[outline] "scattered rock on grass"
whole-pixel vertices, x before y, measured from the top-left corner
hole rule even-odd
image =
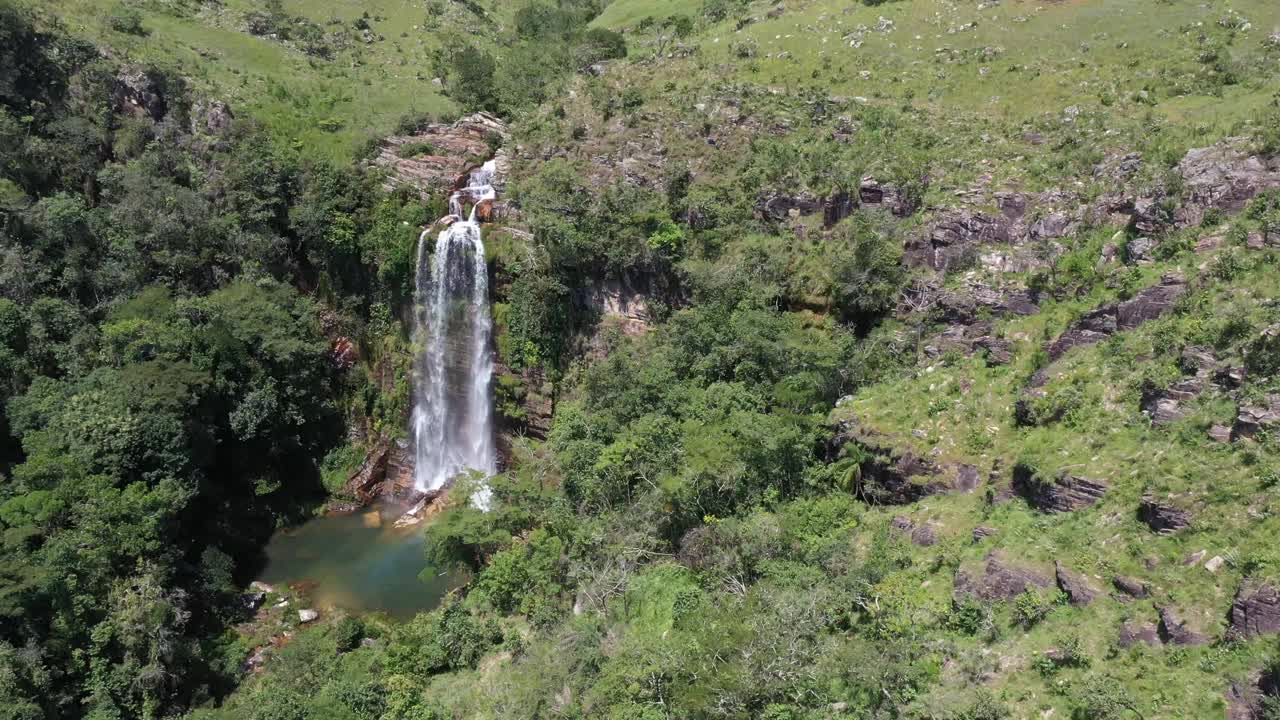
[[[1083,575],[1072,572],[1060,562],[1055,562],[1055,575],[1058,586],[1067,597],[1070,603],[1075,606],[1086,606],[1096,598],[1096,592],[1090,585]]]

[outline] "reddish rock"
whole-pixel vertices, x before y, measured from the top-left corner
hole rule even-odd
[[[344,493],[363,503],[371,502],[377,496],[380,486],[386,475],[386,467],[387,457],[391,447],[391,441],[384,437],[378,441],[367,454],[359,469],[349,477],[344,487]]]
[[[336,370],[345,371],[355,366],[359,358],[359,354],[357,348],[351,340],[345,337],[340,337],[334,340],[330,352],[330,363]]]
[[[478,113],[463,118],[450,125],[440,124],[427,125],[411,135],[389,137],[383,140],[379,154],[373,163],[389,171],[384,187],[389,191],[404,185],[415,188],[423,198],[433,199],[444,196],[464,182],[468,172],[479,164],[480,159],[491,157],[490,136],[505,138],[508,133],[505,124],[497,117],[484,113]],[[400,148],[416,144],[429,145],[429,153],[418,157],[400,157]]]

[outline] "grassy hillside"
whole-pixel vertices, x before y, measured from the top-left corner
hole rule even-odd
[[[306,42],[250,33],[250,14],[265,12],[271,3],[241,0],[218,3],[91,0],[54,0],[41,4],[47,15],[79,34],[86,35],[119,57],[173,68],[192,80],[199,89],[230,103],[235,111],[249,114],[266,124],[273,135],[310,155],[349,160],[368,139],[392,132],[402,116],[456,113],[455,107],[433,83],[432,53],[453,37],[486,42],[507,26],[514,11],[510,4],[490,1],[467,4],[382,0],[368,2],[292,0],[278,4],[285,17],[313,22],[331,53],[307,52]],[[139,32],[120,31],[119,19],[135,13],[142,23]]]
[[[556,398],[549,438],[515,437],[509,470],[494,481],[495,513],[471,511],[462,490],[428,530],[433,563],[464,566],[475,579],[442,608],[403,626],[374,624],[358,650],[332,626],[312,630],[206,718],[268,716],[305,702],[310,714],[365,718],[921,718],[1224,718],[1233,685],[1264,718],[1263,695],[1275,695],[1275,637],[1242,637],[1230,611],[1242,586],[1280,583],[1275,494],[1280,454],[1270,429],[1244,433],[1238,419],[1280,392],[1274,335],[1280,239],[1280,6],[1261,0],[1071,0],[1064,2],[686,2],[614,0],[592,23],[627,37],[627,58],[584,68],[527,112],[513,113],[504,241],[492,244],[504,401],[518,437],[529,392]],[[298,52],[234,32],[209,15],[161,21],[139,45],[165,42],[160,23],[213,27],[270,52]],[[389,33],[365,52],[401,69]],[[351,671],[302,699],[297,683]],[[369,79],[373,61],[324,81]],[[355,96],[331,112],[362,114]]]

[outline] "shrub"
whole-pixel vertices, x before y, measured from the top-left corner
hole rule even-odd
[[[1079,686],[1074,693],[1076,706],[1075,715],[1080,720],[1117,720],[1132,712],[1141,717],[1133,697],[1116,679],[1109,676],[1092,676]]]
[[[1250,343],[1245,355],[1246,366],[1250,373],[1254,373],[1261,376],[1270,377],[1280,372],[1280,326],[1274,326],[1264,331]]]
[[[980,689],[977,693],[973,702],[953,716],[954,720],[1003,720],[1012,717],[1012,713],[990,690]]]
[[[363,622],[358,617],[348,616],[340,620],[334,629],[334,637],[338,652],[348,652],[357,648],[364,637],[365,629]]]
[[[397,148],[396,155],[401,158],[408,159],[437,154],[438,150],[432,144],[424,142],[413,142],[407,143]]]
[[[991,614],[989,608],[979,601],[973,598],[967,597],[959,600],[953,600],[952,606],[946,618],[946,625],[948,629],[968,635],[975,635],[991,624]]]
[[[141,14],[135,9],[118,6],[108,15],[108,25],[115,32],[142,37],[146,36],[149,32],[143,27]]]
[[[1045,618],[1052,609],[1052,604],[1046,596],[1032,588],[1028,588],[1016,598],[1012,611],[1012,618],[1014,623],[1026,629],[1033,627]]]
[[[592,28],[583,35],[579,56],[584,64],[591,64],[607,60],[625,58],[627,54],[627,47],[625,39],[621,34],[604,28]]]

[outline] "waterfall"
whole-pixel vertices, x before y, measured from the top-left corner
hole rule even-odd
[[[478,471],[487,477],[496,473],[491,382],[494,362],[490,350],[492,326],[488,300],[488,279],[482,235],[476,216],[477,205],[496,196],[492,183],[495,166],[492,160],[472,173],[467,186],[449,197],[450,223],[437,237],[433,253],[426,253],[429,230],[423,233],[419,242],[416,277],[415,343],[416,347],[413,428],[415,439],[415,486],[420,491],[439,490],[461,473]],[[473,505],[485,511],[490,505],[490,492],[486,485],[472,496]],[[470,215],[463,220],[463,202],[472,202]]]

